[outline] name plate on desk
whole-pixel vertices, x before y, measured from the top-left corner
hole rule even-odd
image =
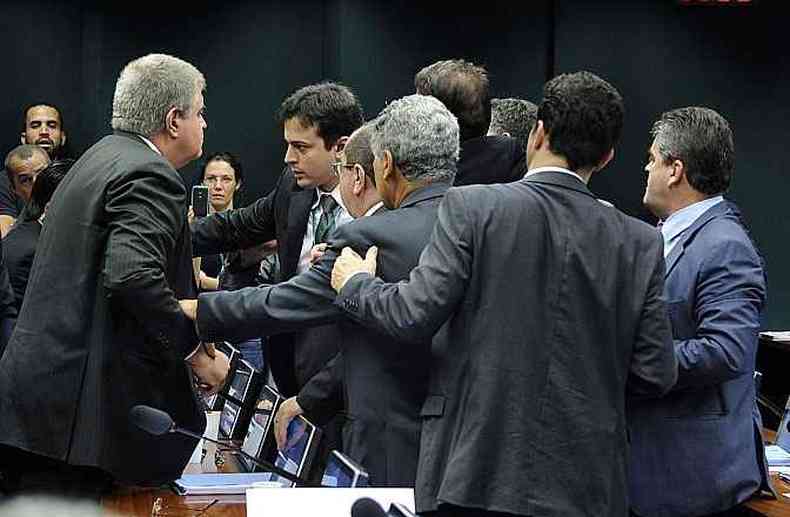
[[[415,507],[413,489],[409,488],[251,488],[246,491],[247,517],[270,517],[320,515],[324,517],[349,517],[353,505],[358,499],[366,497],[377,501],[386,512],[392,503],[400,503],[413,512]]]

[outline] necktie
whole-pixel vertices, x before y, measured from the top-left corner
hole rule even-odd
[[[321,208],[321,216],[315,230],[315,234],[314,243],[316,244],[324,242],[335,226],[335,221],[334,212],[337,206],[337,203],[331,195],[323,195],[319,201],[319,205]]]

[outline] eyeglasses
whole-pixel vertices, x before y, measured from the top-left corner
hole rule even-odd
[[[357,164],[355,163],[347,163],[339,161],[337,161],[332,164],[334,172],[336,176],[339,176],[342,169],[345,168],[353,169]]]

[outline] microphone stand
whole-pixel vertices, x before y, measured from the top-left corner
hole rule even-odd
[[[275,465],[264,460],[260,460],[247,453],[233,444],[232,450],[240,454],[251,461],[257,466],[285,478],[299,486],[308,487],[320,487],[323,485],[303,480],[291,473]],[[168,432],[183,434],[198,439],[204,439],[210,442],[228,448],[227,444],[221,442],[217,440],[213,439],[174,425]]]

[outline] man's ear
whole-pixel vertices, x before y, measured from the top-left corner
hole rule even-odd
[[[337,153],[343,151],[350,137],[346,136],[339,137],[336,142],[334,147],[336,148],[333,150]]]
[[[358,196],[364,192],[366,185],[367,177],[363,168],[360,164],[354,164],[353,173],[354,171],[354,180],[352,188],[353,193]]]
[[[667,180],[667,186],[670,188],[678,186],[686,179],[685,164],[681,160],[677,159],[673,159],[670,165],[671,169],[669,176]]]
[[[67,133],[63,130],[61,130],[61,147],[65,146],[66,145],[67,137]]]
[[[181,112],[178,108],[172,107],[167,113],[165,119],[165,132],[172,138],[177,138],[180,130]]]
[[[386,182],[392,181],[395,175],[394,166],[394,160],[392,155],[389,150],[384,150],[381,157],[382,170],[381,175],[382,179]]]
[[[610,161],[614,158],[615,153],[614,148],[611,148],[608,153],[604,156],[602,160],[600,160],[598,164],[592,172],[596,172],[601,170],[606,167]]]
[[[28,143],[26,141],[26,133],[24,130],[21,134],[20,143],[24,145],[24,144]]]
[[[533,148],[537,150],[541,148],[546,142],[546,134],[544,124],[542,120],[538,120],[533,131]]]

